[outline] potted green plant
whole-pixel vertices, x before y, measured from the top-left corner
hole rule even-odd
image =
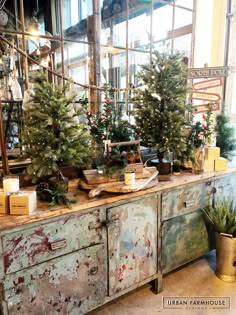
[[[177,159],[174,159],[173,162],[172,171],[174,175],[176,175],[180,174],[181,161]]]
[[[229,282],[236,282],[236,207],[234,204],[234,200],[229,198],[224,197],[220,200],[218,199],[212,204],[208,204],[208,206],[202,209],[205,216],[210,225],[215,232],[216,242],[216,253],[217,263],[216,274],[221,280]]]
[[[171,171],[171,167],[166,167],[167,162],[171,166],[170,155],[181,157],[182,153],[186,151],[187,144],[185,135],[183,136],[185,128],[188,124],[185,114],[191,107],[186,102],[186,95],[189,90],[187,83],[188,71],[181,54],[170,55],[154,51],[150,64],[146,65],[141,65],[141,69],[137,76],[140,80],[138,88],[134,88],[132,101],[134,105],[134,112],[135,124],[134,128],[136,133],[144,146],[157,149],[158,166],[159,174],[165,174]],[[162,172],[165,167],[166,172]]]
[[[62,166],[73,166],[84,167],[90,165],[91,161],[92,151],[90,140],[86,133],[86,126],[78,121],[78,116],[82,114],[85,110],[81,104],[77,104],[77,110],[74,109],[72,105],[75,99],[76,95],[68,96],[69,86],[69,82],[63,85],[55,85],[47,80],[45,74],[41,71],[36,74],[33,87],[29,101],[24,104],[24,127],[21,133],[22,145],[22,154],[23,158],[31,158],[31,164],[25,169],[25,179],[30,180],[34,183],[49,182],[49,189],[62,193],[66,191],[66,181],[62,173]],[[49,180],[50,176],[55,178]],[[53,199],[58,201],[58,198]]]
[[[236,140],[234,134],[234,129],[229,123],[229,118],[226,113],[222,112],[220,114],[216,116],[216,123],[215,127],[216,139],[216,146],[220,148],[220,150],[221,156],[231,161],[233,157],[233,153],[236,149]]]

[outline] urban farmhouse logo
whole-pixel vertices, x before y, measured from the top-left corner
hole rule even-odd
[[[190,309],[188,310],[195,309],[230,309],[230,297],[177,297],[169,297],[165,296],[167,297],[163,297],[163,308],[166,309]]]

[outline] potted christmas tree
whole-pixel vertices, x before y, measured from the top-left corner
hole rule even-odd
[[[227,159],[232,160],[233,156],[233,153],[236,149],[236,141],[234,135],[234,128],[229,125],[229,117],[223,112],[220,113],[220,114],[216,116],[216,123],[215,127],[216,139],[216,146],[221,148],[220,149],[221,156]]]
[[[62,185],[58,184],[63,178],[61,168],[64,165],[75,165],[80,167],[90,164],[91,160],[91,148],[89,139],[86,135],[86,129],[84,124],[79,123],[77,118],[84,110],[82,106],[77,106],[78,109],[75,111],[72,104],[76,95],[68,96],[66,94],[69,89],[69,82],[63,86],[56,86],[48,82],[43,72],[38,72],[34,79],[34,84],[30,99],[24,106],[24,128],[21,134],[23,153],[23,157],[31,159],[31,163],[25,170],[26,175],[24,179],[37,183],[52,176],[56,179],[55,191],[59,191],[63,194],[66,189],[64,180]]]
[[[141,86],[134,90],[133,104],[134,102],[135,131],[140,138],[143,145],[157,149],[159,162],[158,168],[161,175],[162,173],[162,163],[165,157],[168,161],[171,151],[176,157],[180,158],[182,154],[186,149],[186,139],[183,135],[187,122],[185,115],[186,111],[190,108],[186,103],[186,96],[188,91],[187,84],[187,68],[181,55],[177,54],[172,56],[155,51],[150,65],[142,65],[141,70],[138,75],[141,81]],[[169,172],[171,171],[171,167],[169,167]]]

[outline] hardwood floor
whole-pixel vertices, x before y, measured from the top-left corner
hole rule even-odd
[[[217,278],[214,272],[216,264],[215,259],[215,253],[214,251],[200,259],[164,276],[163,285],[163,291],[156,295],[151,291],[148,285],[141,288],[117,300],[91,312],[90,315],[157,315],[161,314],[168,315],[236,315],[236,282],[232,283],[225,282]],[[215,309],[209,306],[194,306],[188,309],[186,306],[182,306],[178,309],[175,307],[166,309],[163,305],[164,297],[174,297],[184,297],[192,300],[193,297],[208,297],[229,298],[226,300],[230,301],[230,308]]]

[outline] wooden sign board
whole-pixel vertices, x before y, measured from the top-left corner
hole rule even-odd
[[[219,94],[215,93],[209,93],[197,91],[193,91],[191,98],[193,99],[205,101],[210,102],[219,102],[221,100],[221,96]]]
[[[204,112],[207,112],[209,110],[209,106],[210,106],[210,110],[213,111],[221,110],[220,109],[220,103],[210,103],[206,104],[203,104],[194,106],[195,110],[196,110],[196,114]]]
[[[212,79],[204,80],[197,82],[193,84],[193,90],[196,91],[202,90],[209,89],[221,86],[223,85],[222,82],[222,78],[214,78]]]
[[[221,77],[227,77],[228,75],[228,67],[226,66],[222,66],[224,67],[213,67],[195,68],[190,68],[188,71],[188,78],[191,79],[202,78]]]

